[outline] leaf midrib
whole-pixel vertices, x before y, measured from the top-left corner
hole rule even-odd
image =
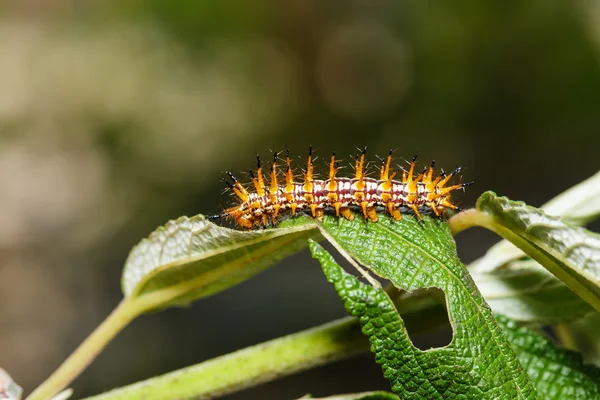
[[[481,307],[475,300],[471,293],[467,288],[462,280],[452,271],[442,263],[439,259],[422,247],[416,244],[407,238],[391,230],[385,225],[381,228],[407,243],[433,260],[445,270],[456,280],[463,291],[467,293],[467,297],[476,307],[481,315]],[[490,326],[487,318],[483,318],[486,324],[486,327],[497,347],[501,353],[504,360],[506,359],[506,355],[503,351],[502,347],[498,342]],[[522,389],[511,371],[511,379],[522,397],[523,392]],[[452,341],[454,343],[454,335]]]

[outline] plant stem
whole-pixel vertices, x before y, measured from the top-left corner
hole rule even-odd
[[[455,235],[469,228],[476,226],[485,226],[488,220],[492,218],[488,215],[482,213],[476,209],[472,208],[456,214],[449,219],[448,221],[452,234]]]
[[[370,399],[374,399],[385,400],[383,399],[392,400],[400,400],[399,397],[392,393],[380,391],[375,392],[367,392],[348,394],[344,394],[331,396],[324,398],[313,398],[312,396],[308,395],[298,400],[351,400]]]
[[[206,399],[224,395],[287,375],[345,358],[355,354],[368,351],[369,343],[362,334],[357,320],[353,318],[345,318],[318,327],[253,346],[186,368],[110,391],[100,395],[88,398],[88,400],[109,400],[141,398],[147,400],[170,399]]]
[[[358,320],[354,318],[344,318],[327,324],[240,350],[202,363],[139,382],[88,398],[85,400],[116,400],[133,399],[158,400],[175,398],[182,399],[206,399],[221,396],[318,366],[369,351],[369,341],[362,335]],[[414,299],[410,295],[404,296],[395,303],[406,324],[411,326],[414,333],[425,332],[448,322],[448,315],[445,307],[422,293]],[[424,320],[423,315],[429,316]]]
[[[124,299],[109,315],[60,366],[55,372],[28,396],[26,400],[48,400],[70,384],[93,360],[106,345],[133,319],[139,314],[128,299]]]

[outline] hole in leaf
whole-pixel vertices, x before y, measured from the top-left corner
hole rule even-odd
[[[395,302],[397,304],[398,310],[404,322],[410,339],[415,347],[421,350],[427,350],[446,346],[451,343],[453,336],[453,330],[449,320],[448,313],[446,306],[446,295],[441,289],[434,287],[416,290],[400,296]],[[420,301],[415,301],[418,297]]]

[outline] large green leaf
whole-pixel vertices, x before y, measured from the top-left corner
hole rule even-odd
[[[527,257],[520,249],[505,239],[490,248],[485,255],[468,266],[470,272],[480,290],[494,311],[523,322],[543,324],[565,321],[583,316],[592,311],[592,307],[536,262]],[[575,225],[582,225],[594,220],[600,216],[600,172],[562,193],[541,207],[546,214],[558,217]]]
[[[476,269],[470,271],[472,277],[487,302],[495,312],[503,314],[517,321],[530,324],[550,324],[580,318],[594,311],[593,307],[576,294],[534,260],[527,258],[506,263],[500,268],[487,272]]]
[[[199,215],[191,218],[182,217],[158,229],[140,243],[131,251],[123,272],[122,285],[125,298],[97,328],[50,377],[31,393],[27,400],[46,400],[64,388],[90,363],[108,342],[133,319],[143,313],[177,305],[184,305],[232,286],[260,272],[285,257],[305,247],[309,237],[321,238],[314,221],[309,218],[290,219],[279,228],[245,232],[223,228],[209,222],[204,216]]]
[[[600,217],[600,171],[591,177],[560,194],[539,208],[548,215],[558,217],[567,222],[579,226],[584,225]],[[474,268],[489,271],[499,267],[506,263],[523,257],[524,253],[518,248],[506,240],[502,240],[490,248],[485,256],[472,263],[469,267],[470,270]]]
[[[333,283],[347,310],[359,318],[364,332],[370,339],[377,362],[381,364],[386,378],[392,382],[392,390],[404,398],[425,399],[459,398],[470,399],[492,398],[531,399],[536,398],[535,390],[512,349],[496,323],[491,311],[481,296],[466,270],[457,258],[455,245],[446,222],[427,218],[421,223],[409,215],[397,223],[384,217],[376,224],[358,220],[350,221],[326,217],[322,226],[325,235],[348,257],[357,260],[371,271],[389,280],[398,288],[410,291],[421,288],[438,287],[446,294],[450,322],[454,331],[453,342],[444,348],[422,351],[413,346],[394,305],[384,290],[377,286],[364,284],[341,269],[327,252],[314,241],[310,246],[314,256],[318,258],[327,277]]]
[[[492,192],[486,192],[479,199],[476,206],[481,214],[475,217],[480,225],[492,230],[511,242],[543,266],[595,309],[600,311],[600,235],[566,222],[557,217],[547,215],[541,210],[528,206],[522,202],[512,201],[504,197],[499,197]],[[482,268],[477,268],[476,272],[481,272]]]
[[[579,400],[600,399],[600,369],[592,365],[584,365],[580,355],[574,352],[558,348],[548,339],[535,331],[522,327],[518,327],[516,323],[501,315],[496,315],[499,324],[518,355],[521,362],[537,389],[540,398],[551,400]]]
[[[257,274],[278,261],[306,247],[308,238],[317,238],[319,234],[313,220],[305,218],[299,218],[287,221],[284,227],[276,229],[258,230],[244,232],[221,227],[209,222],[202,214],[191,218],[182,217],[159,228],[147,238],[143,240],[131,251],[123,271],[122,286],[126,299],[141,299],[148,309],[163,308],[172,305],[180,305],[215,293]]]

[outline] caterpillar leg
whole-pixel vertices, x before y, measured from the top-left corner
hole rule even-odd
[[[273,210],[272,217],[273,221],[276,221],[277,217],[278,217],[281,206],[278,204],[277,204],[273,206]]]
[[[348,207],[342,207],[340,211],[341,216],[350,221],[354,219],[354,215]]]
[[[365,201],[361,201],[359,204],[361,208],[365,219],[368,219],[369,217],[368,211],[367,209],[368,203]]]
[[[340,210],[342,206],[342,203],[340,202],[336,202],[332,204],[335,210],[336,217],[339,217],[340,215]]]
[[[322,222],[323,221],[324,213],[324,209],[322,208],[317,208],[315,211],[315,217],[318,221]]]
[[[386,205],[388,213],[397,221],[401,219],[402,217],[401,211],[397,209],[394,204],[391,201],[386,204]]]
[[[239,217],[235,219],[235,221],[236,225],[243,229],[247,229],[248,230],[253,228],[254,226],[254,222],[246,217],[247,216],[239,216]]]
[[[367,210],[368,220],[372,222],[377,222],[378,220],[377,212],[375,207],[368,207]]]

